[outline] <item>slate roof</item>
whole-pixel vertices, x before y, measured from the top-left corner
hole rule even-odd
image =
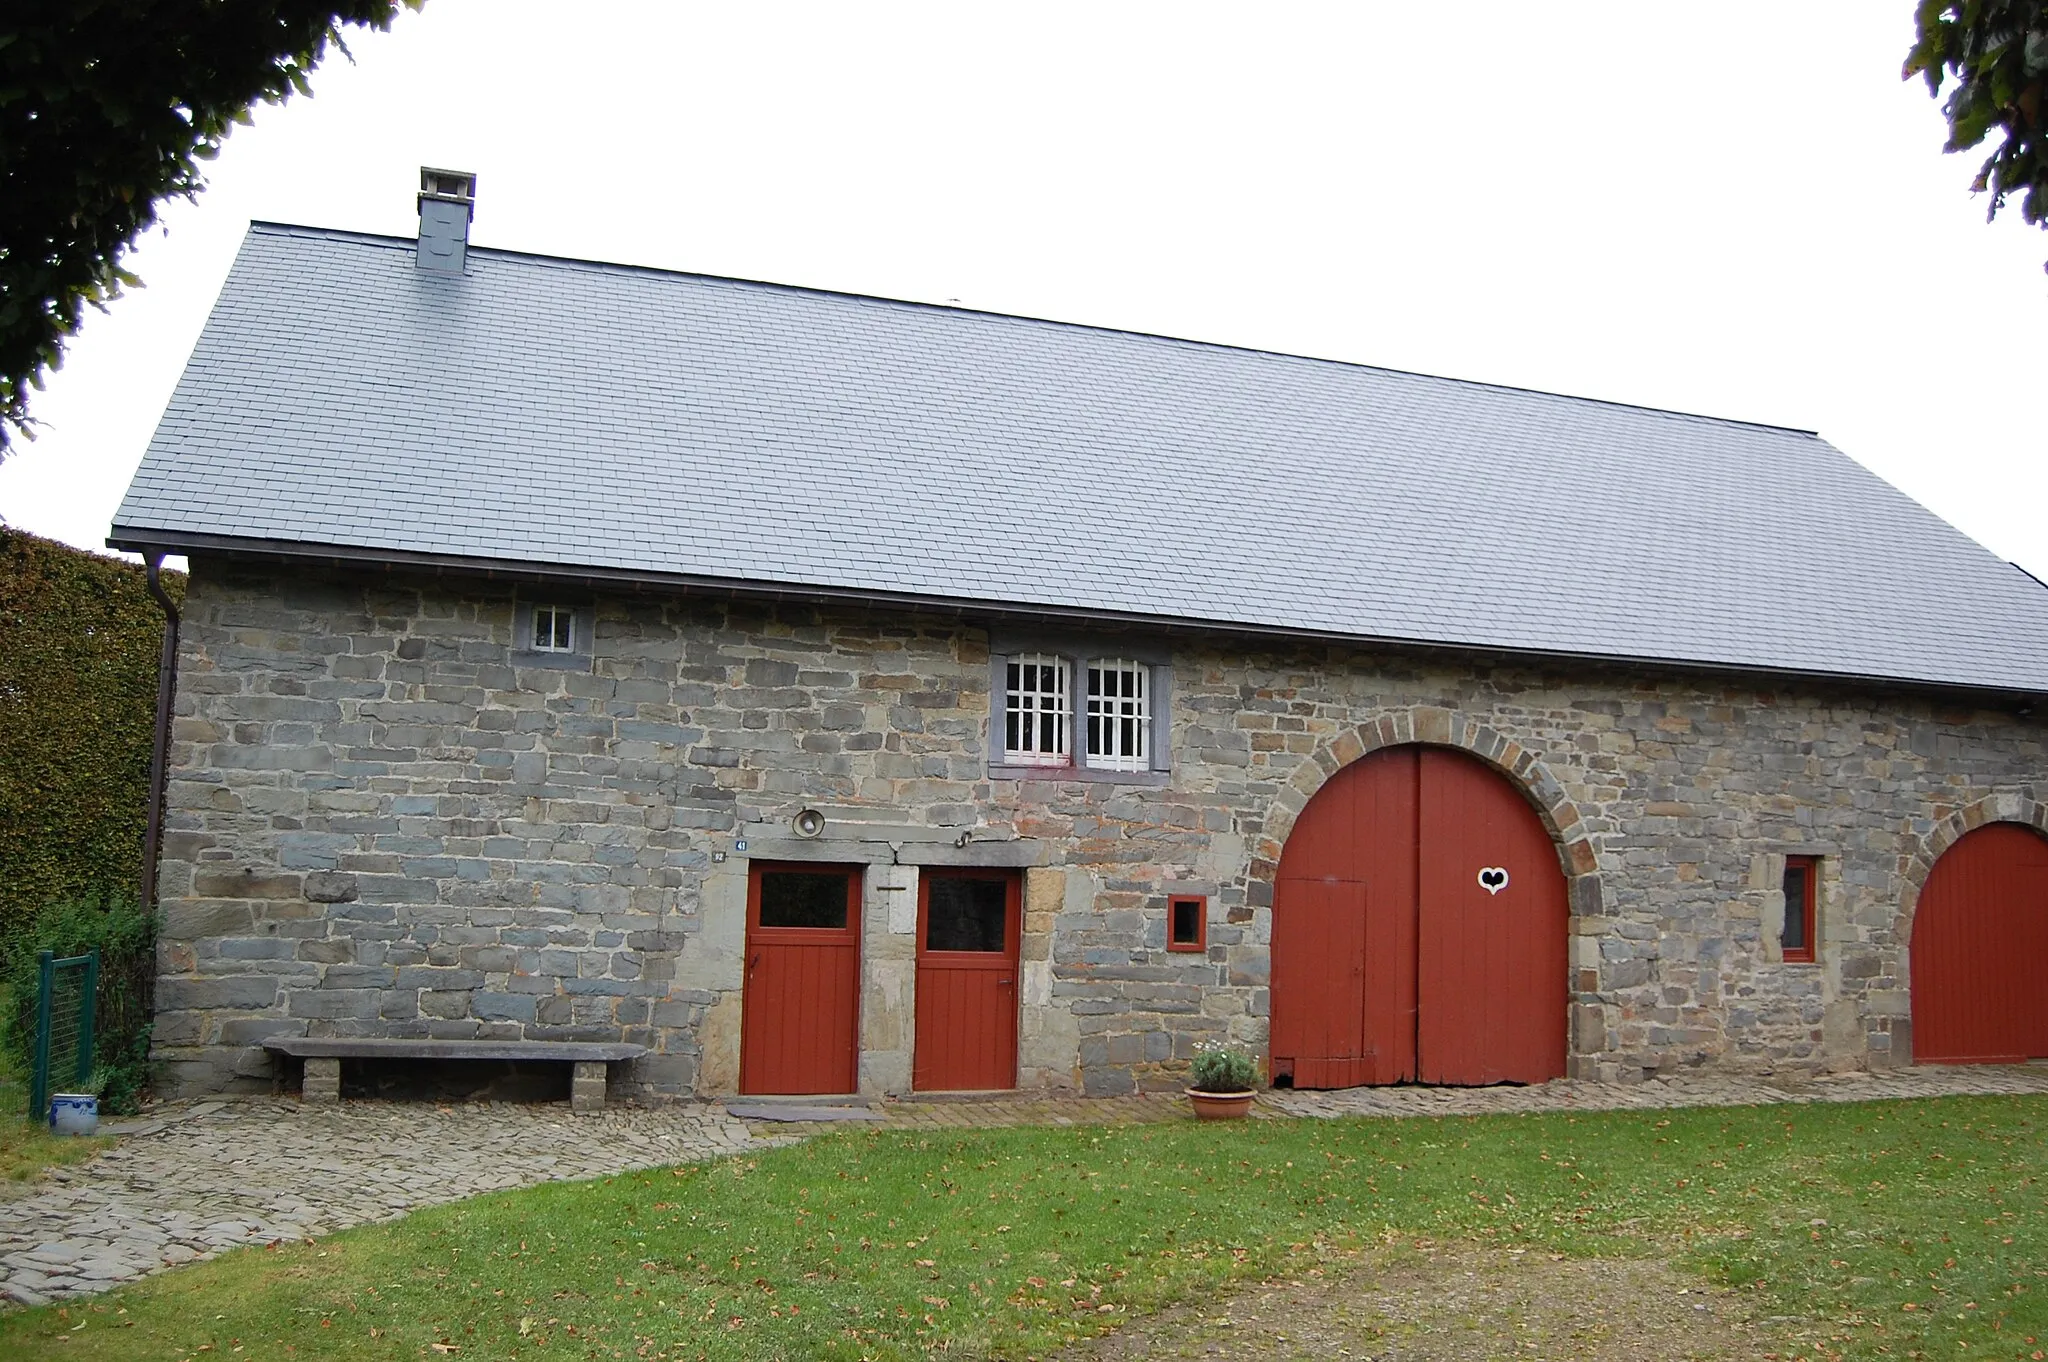
[[[243,541],[872,594],[1525,652],[1654,660],[2030,691],[2048,690],[2048,591],[1810,433],[1182,340],[743,281],[472,249],[465,278],[417,271],[412,240],[254,224],[116,519],[114,545],[174,547]]]

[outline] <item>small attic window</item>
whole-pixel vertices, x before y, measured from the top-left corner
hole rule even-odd
[[[532,611],[532,630],[529,642],[534,651],[565,654],[574,651],[574,613],[568,606],[536,605]]]
[[[596,637],[595,611],[590,604],[569,605],[558,599],[532,602],[514,601],[510,659],[516,667],[555,670],[588,670],[594,663],[592,652]]]

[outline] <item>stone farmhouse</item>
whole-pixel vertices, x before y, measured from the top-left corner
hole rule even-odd
[[[1684,1067],[1815,1070],[2048,1056],[2047,592],[1808,432],[1006,315],[474,247],[472,177],[426,172],[418,239],[255,223],[111,530],[115,548],[190,558],[170,703],[155,894],[165,916],[155,1045],[171,1090],[194,1093],[291,1083],[290,1042],[606,1043],[615,1098],[1042,1088],[1108,1094],[1176,1086],[1203,1043],[1249,1047],[1282,1085],[1632,1080]]]

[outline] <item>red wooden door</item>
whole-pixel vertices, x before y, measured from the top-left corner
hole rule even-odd
[[[1494,770],[1451,749],[1425,749],[1421,765],[1419,826],[1418,1077],[1425,1083],[1478,1085],[1502,1082],[1535,1083],[1562,1076],[1565,1070],[1569,916],[1568,893],[1555,845],[1533,808]]]
[[[857,1087],[859,936],[861,871],[852,867],[757,863],[750,868],[741,1039],[740,1091],[751,1094],[846,1094]]]
[[[1272,1073],[1304,1088],[1415,1081],[1450,1084],[1542,1081],[1564,1073],[1568,900],[1554,845],[1536,814],[1505,779],[1475,759],[1450,749],[1408,746],[1384,749],[1341,771],[1311,800],[1287,842],[1276,886],[1272,948]]]
[[[1912,932],[1910,965],[1914,1061],[1950,1063],[2011,1062],[2048,1057],[2048,991],[2040,982],[2048,966],[2048,842],[2029,828],[2012,824],[1989,824],[1966,834],[1937,861],[1920,895]]]
[[[1015,1087],[1018,1043],[1018,968],[1021,933],[1021,876],[1011,871],[926,869],[920,875],[915,992],[915,1024],[912,1083],[919,1092],[1006,1089]]]
[[[1354,763],[1329,780],[1306,807],[1284,849],[1276,891],[1272,944],[1272,1072],[1286,1075],[1299,1087],[1340,1087],[1415,1079],[1415,828],[1419,748],[1393,748]]]

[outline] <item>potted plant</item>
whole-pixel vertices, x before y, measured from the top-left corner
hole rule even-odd
[[[52,1133],[60,1135],[93,1135],[97,1130],[99,1097],[105,1086],[105,1074],[96,1069],[79,1091],[51,1093],[48,1117]]]
[[[1246,1116],[1254,1100],[1258,1074],[1256,1061],[1243,1050],[1223,1045],[1206,1045],[1198,1048],[1191,1066],[1191,1086],[1186,1090],[1197,1117],[1205,1120],[1238,1119]]]

